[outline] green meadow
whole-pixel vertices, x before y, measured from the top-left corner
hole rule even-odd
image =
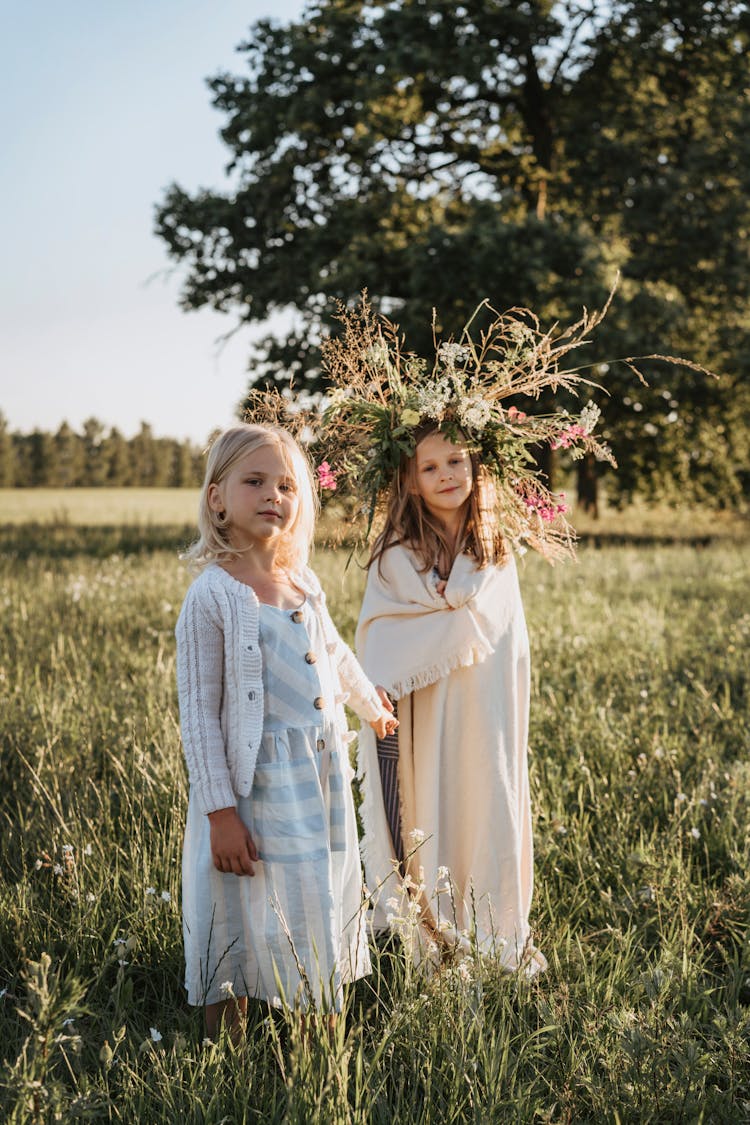
[[[374,974],[349,991],[346,1014],[331,1035],[314,1027],[304,1034],[297,1017],[253,1009],[243,1049],[205,1042],[201,1014],[187,1007],[183,990],[180,897],[181,838],[187,795],[176,708],[174,622],[189,580],[176,552],[188,540],[196,493],[161,498],[173,509],[149,508],[144,494],[105,497],[104,518],[75,519],[73,493],[43,512],[32,491],[16,492],[19,516],[2,506],[0,536],[0,1121],[284,1123],[728,1122],[750,1120],[750,761],[747,674],[750,563],[746,544],[732,534],[704,545],[581,547],[577,563],[552,568],[529,554],[519,564],[534,657],[530,760],[536,851],[535,940],[550,961],[547,973],[531,982],[503,974],[491,960],[429,975],[413,969],[396,938],[373,945]],[[351,640],[364,576],[345,550],[320,549],[313,560],[342,633]]]

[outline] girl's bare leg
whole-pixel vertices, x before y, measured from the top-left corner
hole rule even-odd
[[[237,1047],[243,1039],[247,1013],[247,997],[239,997],[205,1005],[205,1016],[207,1036],[215,1041],[222,1025],[226,1026],[232,1043]]]

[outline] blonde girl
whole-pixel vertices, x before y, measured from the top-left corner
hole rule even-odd
[[[362,885],[347,750],[349,739],[343,705],[345,700],[380,738],[396,726],[394,718],[333,626],[320,584],[307,565],[316,515],[316,496],[310,466],[304,453],[287,431],[272,426],[239,424],[223,432],[211,446],[200,500],[198,540],[187,555],[195,573],[176,625],[180,722],[191,787],[183,855],[183,922],[188,1003],[205,1006],[208,1033],[213,1036],[223,1020],[237,1039],[248,998],[338,1011],[344,984],[370,971],[361,911]]]
[[[364,858],[369,889],[380,888],[376,920],[384,923],[386,912],[404,917],[406,890],[418,900],[421,952],[495,953],[506,968],[537,972],[546,962],[531,944],[529,922],[533,875],[527,752],[529,693],[529,646],[515,563],[498,530],[494,482],[456,428],[449,434],[430,423],[414,431],[414,455],[404,455],[391,483],[384,529],[372,553],[356,640],[361,665],[398,700],[398,738],[363,738],[359,749],[363,785]],[[397,864],[406,881],[395,895],[392,873]]]

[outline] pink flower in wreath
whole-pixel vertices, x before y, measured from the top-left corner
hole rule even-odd
[[[508,410],[508,418],[513,421],[521,422],[526,420],[527,416],[525,412],[518,410],[515,406],[511,406]]]
[[[550,442],[550,449],[568,448],[578,440],[587,436],[587,431],[580,425],[576,423],[571,425],[562,431],[554,438]]]
[[[333,491],[337,488],[336,475],[327,461],[323,461],[317,468],[318,482],[322,490],[329,490]]]

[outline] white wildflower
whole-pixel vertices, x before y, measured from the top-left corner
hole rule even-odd
[[[686,801],[688,796],[683,792],[678,792],[675,799],[678,803],[682,803]]]
[[[353,389],[350,387],[337,387],[326,397],[323,403],[324,408],[340,406],[345,401],[353,396]]]
[[[438,880],[449,880],[450,876],[449,870],[447,866],[442,865],[437,868],[437,876]]]
[[[695,840],[700,839],[701,834],[700,829],[696,827],[692,827],[690,830],[690,834]]]
[[[59,876],[63,874],[63,866],[57,863],[53,866],[53,871],[55,875]]]
[[[462,363],[466,362],[470,355],[469,349],[463,345],[454,342],[441,344],[438,349],[438,357],[449,369],[453,369],[457,363]]]
[[[171,894],[169,891],[163,890],[160,897],[165,902],[171,902]]]
[[[454,389],[449,379],[444,378],[420,388],[416,397],[415,409],[419,412],[420,416],[438,421],[442,419],[454,393]]]
[[[491,417],[491,407],[486,401],[476,398],[459,401],[458,414],[460,423],[467,428],[481,434]]]
[[[35,862],[34,866],[35,870],[39,870],[41,869],[43,865],[43,861],[41,859],[37,859]]]
[[[63,854],[68,855],[73,853],[74,849],[72,844],[66,844],[62,846],[62,850]]]
[[[87,843],[83,850],[84,855],[91,856],[93,851],[91,843]]]
[[[400,905],[399,901],[395,897],[391,897],[386,900],[386,905],[389,909],[394,910],[399,910]]]
[[[156,896],[156,888],[152,886],[148,886],[145,892],[146,896]]]
[[[233,996],[234,994],[233,982],[229,980],[224,980],[219,986],[219,991],[222,995],[226,997]]]
[[[418,828],[413,828],[409,834],[410,840],[415,847],[419,846],[424,842],[426,835],[424,831]]]
[[[154,1027],[150,1027],[150,1032],[151,1040],[156,1043],[160,1042],[163,1037],[159,1030]]]
[[[366,350],[363,355],[365,362],[372,366],[377,367],[383,366],[387,364],[389,360],[389,350],[386,344],[382,341],[372,345]]]
[[[600,408],[593,402],[589,401],[580,413],[579,423],[586,434],[591,434],[596,426],[601,414]]]
[[[463,960],[458,965],[456,970],[459,977],[465,982],[470,983],[472,978],[470,969],[465,960]]]

